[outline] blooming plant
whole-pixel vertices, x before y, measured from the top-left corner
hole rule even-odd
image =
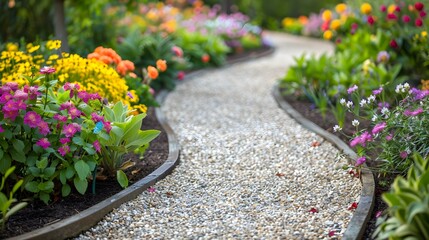
[[[359,156],[354,166],[358,167],[365,162],[371,152],[376,154],[375,160],[379,163],[378,170],[382,173],[392,172],[397,173],[403,173],[408,170],[412,162],[410,154],[416,152],[423,156],[428,156],[429,152],[428,144],[429,138],[429,132],[426,126],[429,122],[428,114],[429,104],[428,99],[429,91],[412,88],[407,83],[397,85],[395,89],[397,100],[395,103],[385,101],[385,88],[381,87],[373,91],[372,95],[365,97],[361,97],[355,91],[355,101],[342,101],[343,106],[356,115],[356,122],[352,123],[356,128],[356,133],[351,137],[350,146],[356,149]],[[371,121],[371,128],[360,128],[359,123],[361,119],[367,119]],[[339,130],[340,126],[334,129]]]
[[[63,87],[57,88],[58,80],[54,80],[55,68],[45,67],[39,70],[41,75],[26,77],[29,84],[21,88],[14,82],[9,82],[0,87],[0,152],[2,159],[0,166],[0,171],[3,175],[12,166],[16,166],[17,170],[14,174],[20,179],[24,180],[23,186],[27,191],[32,193],[46,203],[50,200],[50,195],[60,190],[63,196],[70,195],[72,185],[82,194],[86,192],[89,174],[96,169],[97,161],[97,148],[98,138],[108,137],[107,128],[98,134],[94,134],[95,120],[91,117],[91,113],[101,112],[102,104],[100,95],[89,93],[80,89],[78,84],[66,83]],[[102,120],[103,124],[110,125],[110,122]]]

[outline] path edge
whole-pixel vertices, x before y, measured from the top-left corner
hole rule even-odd
[[[169,175],[178,164],[180,160],[180,146],[177,138],[160,108],[155,108],[155,114],[157,119],[167,135],[168,139],[169,152],[167,160],[150,174],[122,191],[83,211],[70,217],[50,225],[7,239],[10,240],[24,240],[28,239],[37,240],[49,240],[64,239],[77,236],[82,232],[89,229],[100,221],[110,212],[124,203],[134,199],[149,187],[153,185],[158,181]],[[165,91],[161,91],[158,95],[156,100],[161,104],[163,103],[168,93]]]
[[[358,206],[351,219],[346,230],[343,235],[342,239],[353,240],[362,239],[366,229],[367,224],[370,219],[372,211],[374,207],[375,195],[375,183],[373,173],[368,169],[366,164],[364,164],[361,174],[362,189]],[[328,132],[304,117],[291,106],[283,97],[278,83],[276,83],[272,90],[272,94],[280,108],[284,110],[289,115],[305,128],[314,132],[333,144],[340,150],[349,157],[349,160],[358,158],[357,154],[344,142],[339,138],[333,134]]]

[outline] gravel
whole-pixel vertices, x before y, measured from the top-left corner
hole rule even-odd
[[[330,231],[335,231],[335,237],[340,238],[353,214],[348,208],[354,201],[358,202],[361,189],[361,182],[340,168],[347,163],[337,149],[317,135],[304,129],[278,107],[271,94],[275,81],[283,76],[288,66],[293,64],[293,57],[308,52],[319,54],[324,51],[333,50],[331,46],[323,42],[270,32],[269,36],[277,47],[275,55],[219,69],[207,70],[180,85],[170,94],[162,107],[181,144],[181,163],[169,176],[154,185],[155,192],[146,191],[136,199],[124,204],[109,214],[94,227],[80,235],[78,239],[270,239],[276,238],[297,239],[327,239]],[[314,214],[309,210],[313,208],[318,210]],[[313,147],[315,141],[319,146]]]

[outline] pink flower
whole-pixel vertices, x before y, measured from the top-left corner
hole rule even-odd
[[[347,92],[349,94],[353,93],[354,92],[358,89],[358,86],[356,85],[354,85],[348,89]]]
[[[331,237],[335,236],[336,235],[336,231],[335,230],[331,230],[330,232],[329,230],[328,236]]]
[[[68,82],[64,84],[64,90],[78,90],[80,89],[80,85],[76,83],[70,83]]]
[[[373,94],[375,95],[379,95],[383,90],[383,89],[381,86],[380,88],[372,91]]]
[[[7,93],[2,93],[2,96],[0,98],[0,102],[1,104],[5,104],[7,102],[12,99],[12,95],[11,94],[6,92]]]
[[[33,111],[29,111],[31,112],[27,112],[24,117],[24,124],[28,125],[31,128],[37,128],[39,124],[42,120],[41,116],[35,112]]]
[[[422,11],[424,7],[424,4],[421,2],[417,2],[414,4],[414,8],[419,11]]]
[[[2,126],[0,124],[0,133],[4,132],[4,130]]]
[[[155,90],[152,88],[150,88],[149,91],[150,94],[153,95],[155,94]]]
[[[404,115],[409,117],[414,116],[416,116],[422,113],[423,113],[423,109],[421,108],[419,108],[413,111],[411,111],[408,109],[404,111]]]
[[[382,211],[377,211],[375,215],[376,218],[378,218],[382,215]]]
[[[6,119],[10,119],[8,120],[14,121],[19,114],[19,111],[7,111],[3,110],[4,118]]]
[[[176,46],[173,46],[171,50],[172,50],[172,51],[176,56],[181,58],[182,56],[183,58],[183,51],[180,47]]]
[[[68,138],[61,138],[59,141],[60,143],[64,145],[70,142],[71,140]]]
[[[65,145],[61,146],[58,150],[58,151],[60,154],[60,155],[64,157],[69,151],[70,153],[70,147],[68,145]]]
[[[370,15],[367,17],[367,21],[369,25],[373,25],[375,22],[375,18],[372,16]]]
[[[24,93],[25,91],[28,95],[29,93],[29,99],[31,100],[35,100],[37,97],[38,96],[42,94],[38,91],[38,86],[30,86],[26,85],[25,87],[24,85]]]
[[[49,126],[47,122],[41,121],[40,123],[39,121],[38,128],[38,129],[40,133],[41,134],[45,136],[50,133],[50,131]]]
[[[390,133],[390,134],[386,136],[386,140],[389,141],[391,141],[393,138],[393,133]]]
[[[40,139],[40,140],[36,142],[36,146],[37,145],[43,148],[44,149],[46,149],[51,146],[51,144],[47,138],[44,138]]]
[[[67,116],[63,116],[59,114],[55,114],[53,117],[54,119],[59,121],[62,122],[66,122],[67,120]]]
[[[88,103],[88,102],[90,98],[90,94],[85,91],[79,91],[77,95],[83,102]]]
[[[15,91],[18,90],[18,86],[19,87],[17,82],[8,82],[4,84],[6,85],[5,86],[9,88],[11,91]]]
[[[386,12],[387,11],[387,7],[385,5],[381,5],[380,10],[382,12]]]
[[[419,12],[419,16],[422,18],[424,18],[426,16],[426,12],[423,10]]]
[[[386,126],[386,122],[384,122],[376,124],[372,130],[372,134],[376,134],[382,131]]]
[[[41,68],[39,72],[42,74],[50,74],[55,73],[56,70],[54,69],[56,68],[45,66],[42,68]]]
[[[405,159],[408,157],[408,153],[406,151],[402,151],[400,154],[400,158]]]
[[[178,72],[177,76],[178,80],[183,80],[185,77],[185,72],[183,71],[179,71],[181,72]]]
[[[420,27],[423,25],[423,20],[421,18],[417,18],[415,21],[415,26]]]
[[[399,47],[398,46],[397,42],[393,39],[391,40],[389,45],[391,46],[389,47],[395,48]]]
[[[13,98],[18,101],[26,101],[28,98],[28,94],[21,90],[17,90],[14,94]]]
[[[27,106],[25,102],[21,100],[17,101],[19,102],[16,102],[16,107],[20,110],[26,110]]]
[[[80,131],[80,127],[79,125],[75,123],[71,123],[71,124],[64,125],[63,128],[62,132],[67,138],[71,138],[72,137],[79,131]]]
[[[112,128],[111,123],[107,121],[103,121],[105,120],[101,121],[103,122],[104,129],[105,129],[107,133],[111,133],[110,132]]]
[[[72,104],[69,100],[68,102],[66,102],[60,105],[59,111],[64,110],[68,109],[67,110],[71,108],[72,107],[74,107],[73,102]]]
[[[365,147],[366,143],[372,141],[372,136],[366,131],[361,135],[356,137],[350,142],[350,146],[353,147],[359,144],[364,147]]]
[[[153,187],[149,187],[147,190],[149,191],[147,192],[153,193],[157,190]]]
[[[4,111],[17,111],[19,110],[17,105],[15,101],[14,100],[11,100],[7,101],[4,105],[2,109]]]
[[[358,157],[360,158],[356,159],[355,167],[356,165],[356,167],[361,165],[366,162],[366,158],[364,157]]]
[[[405,15],[402,16],[402,20],[405,24],[406,23],[410,22],[411,18],[409,17],[411,16]]]
[[[73,119],[77,118],[81,116],[82,112],[75,107],[71,107],[68,109],[68,113],[70,114],[71,119]]]
[[[397,15],[393,14],[395,13],[390,13],[388,14],[387,15],[387,19],[390,20],[397,20],[398,19]]]
[[[101,151],[101,146],[99,141],[97,140],[96,139],[93,143],[93,146],[96,151],[100,153]]]
[[[91,119],[95,122],[99,122],[104,120],[104,117],[99,115],[98,114],[93,112],[92,114],[91,112],[91,117],[92,117]]]

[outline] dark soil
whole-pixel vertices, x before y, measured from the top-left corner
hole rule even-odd
[[[47,205],[39,201],[31,202],[23,209],[10,217],[7,223],[5,231],[0,233],[0,239],[16,236],[37,229],[66,218],[78,213],[88,208],[121,191],[122,189],[115,179],[109,179],[105,180],[96,180],[96,192],[95,196],[90,190],[91,182],[89,184],[88,194],[82,195],[76,192],[72,192],[68,197],[63,199],[59,197],[51,203]],[[154,109],[150,108],[146,117],[143,122],[142,129],[154,129],[161,130],[161,134],[156,139],[151,142],[150,146],[145,153],[142,161],[137,155],[130,154],[125,157],[133,161],[137,164],[126,171],[130,182],[130,185],[150,174],[167,160],[169,151],[167,135],[163,130],[156,118]]]
[[[322,128],[334,134],[348,144],[349,139],[342,134],[333,132],[333,128],[337,123],[333,114],[328,111],[326,114],[325,118],[322,117],[319,110],[315,108],[313,104],[307,100],[299,99],[292,97],[285,97],[285,99],[291,106],[305,117]],[[377,212],[386,210],[387,206],[385,202],[381,198],[382,193],[388,191],[392,182],[395,177],[394,175],[381,177],[373,171],[375,176],[375,201],[374,208],[371,215],[370,219],[367,225],[363,239],[374,239],[370,237],[374,231],[376,227],[376,216]],[[348,126],[343,126],[343,131],[346,135],[350,136],[354,133],[355,129],[351,124],[344,124]],[[350,114],[346,116],[346,123],[350,123],[355,118]],[[376,162],[368,160],[367,165],[371,168],[376,167]],[[369,125],[368,121],[359,123],[364,127]]]

